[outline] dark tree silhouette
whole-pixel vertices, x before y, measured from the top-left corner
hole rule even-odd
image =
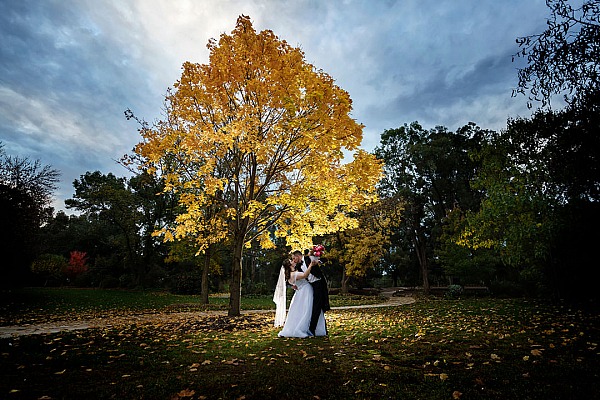
[[[516,40],[521,50],[513,56],[513,62],[517,58],[527,59],[527,66],[518,70],[518,87],[513,90],[513,95],[529,93],[529,107],[535,101],[541,102],[543,107],[550,106],[551,96],[558,94],[563,94],[567,103],[571,103],[580,96],[586,93],[598,92],[600,88],[600,0],[586,0],[577,8],[570,4],[568,0],[545,0],[551,14],[547,21],[547,28],[543,33],[517,38]]]

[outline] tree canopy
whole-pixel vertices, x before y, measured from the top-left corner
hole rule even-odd
[[[3,224],[0,236],[0,250],[4,256],[3,265],[6,266],[3,284],[8,285],[22,284],[28,271],[29,265],[33,259],[36,249],[36,236],[41,226],[52,217],[53,208],[51,206],[53,192],[59,179],[60,173],[48,165],[44,165],[38,160],[33,161],[29,158],[9,155],[4,151],[2,143],[0,142],[0,218]]]
[[[514,93],[529,93],[529,101],[541,101],[543,106],[549,105],[552,96],[556,94],[565,94],[566,101],[570,102],[581,94],[600,91],[600,0],[584,0],[579,7],[574,6],[567,0],[545,0],[551,14],[547,22],[547,29],[541,33],[517,38],[517,42],[521,49],[515,56],[527,59],[527,65],[519,70],[518,75],[519,81]]]

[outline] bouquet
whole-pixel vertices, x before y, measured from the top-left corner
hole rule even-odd
[[[325,250],[325,248],[322,244],[318,244],[318,245],[313,246],[312,252],[314,256],[318,258],[322,256]]]

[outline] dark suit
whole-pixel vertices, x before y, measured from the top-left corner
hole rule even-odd
[[[319,280],[310,283],[313,288],[313,305],[309,330],[314,335],[321,311],[325,312],[330,310],[327,282],[319,264],[312,266],[311,273],[312,275],[319,279]],[[305,268],[309,266],[311,262],[310,257],[305,256],[304,259]]]

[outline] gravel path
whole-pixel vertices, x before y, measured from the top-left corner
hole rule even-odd
[[[196,318],[200,316],[227,315],[227,311],[187,311],[185,312],[176,312],[104,317],[87,320],[77,321],[64,321],[35,324],[28,324],[16,326],[6,326],[0,327],[0,338],[8,338],[13,337],[40,334],[47,334],[95,328],[111,327],[136,324],[141,324],[151,322],[163,323],[177,321],[183,321],[192,318]],[[414,303],[415,299],[411,297],[399,297],[393,296],[394,290],[386,290],[381,293],[389,298],[387,302],[379,304],[354,306],[332,307],[333,310],[359,309],[371,308],[394,307]],[[274,313],[274,310],[244,310],[241,314],[268,313]]]

